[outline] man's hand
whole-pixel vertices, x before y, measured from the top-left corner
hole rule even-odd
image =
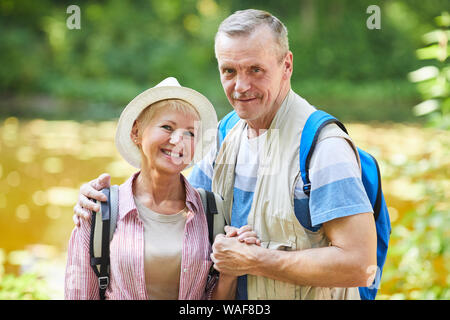
[[[214,263],[214,268],[220,272],[230,275],[239,276],[249,273],[254,267],[257,261],[257,251],[260,247],[255,244],[246,244],[247,241],[253,237],[246,237],[245,234],[249,235],[255,233],[252,231],[243,231],[239,236],[238,233],[239,229],[229,227],[227,233],[231,235],[231,236],[220,234],[216,236],[214,243],[212,247],[213,251],[211,255],[211,259]],[[240,241],[240,236],[244,236]]]
[[[100,206],[90,199],[93,199],[99,201],[107,201],[106,197],[103,193],[98,190],[105,188],[110,187],[110,180],[111,178],[109,174],[103,173],[97,178],[89,182],[84,184],[80,187],[80,191],[78,201],[74,207],[74,212],[73,219],[74,223],[78,226],[80,225],[80,218],[88,220],[91,215],[90,211],[98,212],[100,210]]]

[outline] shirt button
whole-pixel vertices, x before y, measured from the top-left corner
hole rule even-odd
[[[183,272],[187,272],[188,270],[189,269],[185,268],[184,267]]]

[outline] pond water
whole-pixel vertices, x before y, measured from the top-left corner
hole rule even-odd
[[[16,118],[8,118],[0,122],[0,278],[4,274],[18,274],[28,271],[37,272],[46,280],[53,291],[52,298],[62,299],[63,280],[67,245],[74,225],[72,219],[73,207],[77,199],[79,186],[105,172],[111,173],[113,184],[121,184],[136,170],[120,157],[114,146],[115,121],[101,122],[47,121],[38,119],[29,121],[20,121]],[[379,161],[383,176],[383,186],[394,228],[403,215],[426,201],[426,186],[415,176],[407,173],[410,164],[415,163],[411,170],[423,169],[425,173],[433,172],[433,166],[437,167],[438,187],[445,200],[450,197],[448,175],[449,166],[448,157],[448,133],[423,130],[415,126],[410,127],[404,125],[372,126],[360,124],[349,124],[348,128],[353,138],[359,146],[373,154]],[[446,211],[449,205],[438,203]]]
[[[73,208],[78,196],[78,190],[81,184],[94,178],[103,172],[112,174],[112,183],[121,183],[135,170],[119,156],[114,146],[113,140],[115,129],[115,122],[81,123],[70,121],[52,121],[36,120],[21,122],[15,118],[7,118],[0,127],[0,249],[3,257],[4,273],[18,273],[31,270],[40,262],[52,262],[41,268],[48,271],[50,266],[58,265],[59,271],[65,263],[65,254],[69,238],[74,225],[72,220]],[[58,272],[59,280],[62,272]]]

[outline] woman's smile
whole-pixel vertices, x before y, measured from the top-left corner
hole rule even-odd
[[[173,157],[174,158],[181,158],[183,157],[183,153],[181,152],[177,152],[173,150],[167,149],[161,149],[162,153],[165,155],[166,155],[171,158]]]

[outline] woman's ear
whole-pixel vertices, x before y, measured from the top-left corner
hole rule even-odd
[[[139,140],[138,127],[136,119],[133,124],[133,126],[130,133],[130,137],[133,142],[137,145],[139,144]]]

